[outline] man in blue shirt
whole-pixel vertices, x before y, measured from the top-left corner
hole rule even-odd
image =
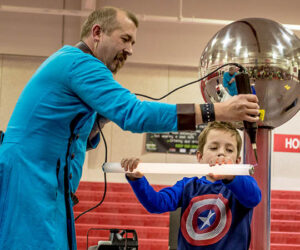
[[[18,100],[8,124],[0,151],[0,249],[76,249],[76,242],[74,220],[71,196],[76,190],[80,181],[86,149],[96,147],[99,140],[97,127],[109,120],[115,123],[123,129],[138,133],[145,132],[162,132],[195,129],[195,125],[202,123],[206,116],[197,104],[170,104],[144,101],[140,101],[136,96],[116,82],[113,77],[123,65],[128,56],[132,55],[138,24],[136,17],[131,12],[111,7],[106,7],[95,11],[89,16],[83,26],[80,43],[75,46],[64,46],[44,61],[29,81]],[[259,113],[256,95],[242,95],[221,104],[211,105],[208,111],[217,120],[246,120],[257,122]]]
[[[250,224],[252,218],[253,208],[261,201],[261,192],[254,178],[250,176],[232,176],[210,175],[200,178],[196,177],[190,178],[186,177],[179,181],[174,186],[161,189],[158,193],[154,190],[142,173],[138,172],[126,174],[128,181],[140,202],[150,213],[161,213],[170,211],[174,211],[181,206],[181,219],[178,240],[178,250],[230,250],[234,249],[243,250],[249,249],[251,238]],[[242,140],[238,132],[230,123],[218,122],[212,122],[200,133],[197,155],[197,162],[209,164],[213,167],[216,164],[238,164],[241,160],[240,155]],[[121,163],[123,168],[127,171],[132,171],[138,166],[139,160],[135,158],[123,159]]]
[[[231,96],[238,95],[236,84],[235,78],[236,72],[236,71],[235,67],[230,67],[228,72],[225,72],[223,76],[223,85],[227,90]]]

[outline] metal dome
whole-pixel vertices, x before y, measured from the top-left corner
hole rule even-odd
[[[255,88],[261,110],[261,119],[258,125],[274,128],[281,125],[293,117],[300,110],[300,84],[299,80],[300,76],[300,40],[294,33],[278,23],[271,20],[260,18],[247,18],[239,20],[228,25],[215,34],[209,42],[201,55],[199,68],[200,76],[206,75],[221,66],[227,63],[237,63],[242,65],[247,71],[250,77],[250,83]],[[209,102],[218,102],[222,101],[216,90],[218,83],[222,83],[224,73],[229,70],[229,66],[226,66],[201,83],[201,90],[204,99]]]

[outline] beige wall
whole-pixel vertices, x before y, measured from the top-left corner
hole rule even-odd
[[[134,54],[129,60],[135,63],[147,63],[163,65],[198,66],[200,56],[206,45],[216,32],[220,30],[224,25],[204,24],[190,24],[165,22],[141,21],[137,36],[137,42],[134,48]],[[0,53],[6,54],[48,56],[65,44],[73,45],[78,42],[81,21],[81,17],[55,15],[14,12],[4,12],[0,10]],[[300,24],[299,14],[300,0],[253,0],[249,1],[229,0],[202,1],[198,0],[182,0],[182,16],[188,18],[197,18],[235,21],[242,18],[255,17],[267,18],[285,24]],[[140,15],[171,17],[179,17],[179,0],[98,0],[97,8],[108,5],[128,9]],[[39,8],[62,10],[64,1],[66,10],[81,10],[81,2],[87,2],[83,0],[13,0],[2,0],[0,4],[13,6]],[[294,30],[295,35],[300,36],[300,30]]]
[[[182,84],[196,79],[198,76],[197,68],[189,67],[160,66],[156,65],[135,64],[127,64],[121,71],[116,78],[123,86],[136,93],[141,93],[157,97],[161,96],[167,92]],[[0,55],[0,129],[5,130],[10,116],[20,93],[31,76],[44,59],[43,57],[14,56],[6,55]],[[156,153],[146,153],[144,149],[145,138],[145,134],[135,134],[123,131],[114,124],[110,123],[104,127],[104,132],[108,147],[108,161],[119,161],[124,157],[131,157],[136,156],[141,158],[145,162],[196,162],[194,156]],[[277,189],[300,189],[299,175],[300,175],[300,153],[272,153],[272,188]],[[84,167],[83,180],[96,181],[103,181],[103,175],[101,170],[101,166],[104,160],[104,148],[103,141],[97,149],[88,153]],[[166,102],[173,103],[185,103],[202,102],[198,85],[194,84],[175,93],[167,98]],[[300,114],[298,113],[295,117],[285,124],[273,131],[273,133],[290,134],[299,134]],[[181,176],[170,175],[166,176],[153,175],[148,177],[151,183],[164,184],[173,184],[176,180],[181,178]],[[108,174],[108,181],[113,182],[125,182],[124,175]]]
[[[12,56],[8,55],[0,55],[0,92],[0,129],[4,131],[6,127],[11,114],[12,114],[13,110],[18,98],[26,83],[44,59],[45,58],[36,57]]]

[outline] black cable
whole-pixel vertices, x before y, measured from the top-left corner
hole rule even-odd
[[[242,65],[235,63],[228,63],[219,67],[213,71],[201,78],[191,82],[185,84],[174,89],[168,93],[163,96],[159,98],[154,98],[143,94],[135,93],[136,96],[144,97],[149,99],[157,101],[161,100],[178,90],[185,87],[195,83],[201,81],[209,76],[213,74],[222,68],[229,65],[233,65],[240,68],[241,71],[246,71],[244,67]]]
[[[100,206],[103,202],[105,198],[107,189],[107,183],[106,172],[104,172],[104,190],[103,195],[101,201],[94,206],[90,208],[78,215],[75,219],[75,221],[83,215]],[[105,164],[107,161],[107,144],[103,133],[100,127],[98,122],[96,121],[101,135],[104,143],[105,149],[105,159],[103,164]]]

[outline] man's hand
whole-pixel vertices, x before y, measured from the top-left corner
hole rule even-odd
[[[229,164],[233,164],[232,160],[230,158],[222,156],[221,156],[211,160],[210,161],[209,163],[210,167],[214,167],[216,165]],[[232,181],[235,177],[236,176],[224,175],[215,175],[211,173],[209,173],[208,176],[214,181],[219,180],[223,180]],[[225,165],[224,167],[226,167]]]
[[[121,164],[122,168],[124,168],[125,171],[129,171],[132,172],[137,168],[138,164],[141,161],[137,158],[126,158],[121,160]],[[141,172],[137,171],[133,172],[135,173],[126,173],[126,175],[130,181],[135,180],[143,177],[144,176]]]
[[[258,122],[259,120],[259,110],[258,99],[256,95],[250,94],[239,94],[241,95],[234,96],[224,102],[214,104],[216,120],[221,121],[243,121],[243,120],[251,122]]]

